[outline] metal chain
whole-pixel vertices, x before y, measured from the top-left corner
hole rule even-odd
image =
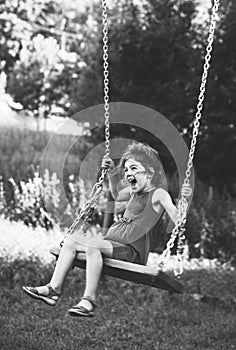
[[[110,125],[109,120],[110,116],[109,109],[109,72],[108,67],[109,69],[108,56],[108,28],[107,13],[107,9],[106,0],[102,0],[102,6],[103,12],[102,10],[103,24],[103,66],[104,88],[104,107],[105,129],[105,157],[109,158],[110,154]]]
[[[208,38],[208,43],[206,47],[206,52],[204,60],[203,71],[201,79],[200,92],[199,91],[198,101],[196,109],[197,109],[194,120],[193,125],[192,138],[191,142],[187,167],[184,180],[183,185],[190,185],[189,180],[191,175],[191,171],[193,166],[193,162],[197,140],[198,134],[199,134],[200,122],[202,116],[203,104],[205,98],[205,94],[208,75],[210,66],[211,56],[212,51],[213,47],[214,36],[219,5],[220,0],[214,0],[214,4],[212,10],[209,33]],[[178,265],[175,271],[176,276],[180,276],[183,272],[183,253],[185,238],[185,227],[187,213],[188,203],[187,199],[183,196],[181,196],[178,206],[178,219],[172,232],[169,240],[167,243],[166,248],[163,252],[160,257],[160,261],[159,265],[162,269],[164,266],[164,262],[170,257],[171,251],[174,245],[176,237],[179,237],[177,248]]]
[[[189,179],[191,175],[191,169],[193,165],[193,161],[195,150],[198,135],[200,126],[200,122],[202,115],[203,104],[205,97],[205,93],[208,76],[210,65],[211,57],[211,53],[213,49],[213,45],[215,29],[216,25],[217,15],[219,7],[219,0],[214,0],[214,3],[212,11],[210,26],[208,39],[208,43],[206,49],[205,59],[203,69],[202,80],[201,78],[200,92],[198,98],[197,110],[195,116],[193,131],[189,155],[189,159],[187,165],[186,176],[184,182],[185,186],[189,184]]]
[[[110,155],[110,125],[109,118],[110,120],[109,103],[109,74],[108,67],[109,69],[108,58],[108,30],[107,11],[107,7],[106,0],[102,0],[103,36],[103,75],[104,81],[104,109],[105,131],[105,150],[104,157],[109,159]],[[78,215],[72,224],[67,231],[66,236],[72,234],[79,223],[83,220],[83,231],[85,232],[87,227],[87,223],[93,212],[96,206],[97,201],[100,194],[102,190],[106,174],[108,169],[102,167],[99,178],[93,187],[90,195],[84,206],[80,211]]]

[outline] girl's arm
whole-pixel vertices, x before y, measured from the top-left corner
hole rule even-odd
[[[168,192],[163,189],[156,189],[154,193],[152,199],[152,201],[153,209],[159,213],[160,209],[160,205],[164,208],[172,221],[175,224],[179,218],[178,215],[178,210],[176,206],[174,204]],[[180,193],[186,197],[188,197],[192,195],[192,190],[190,186],[187,185],[183,186]]]
[[[161,188],[156,190],[155,191],[153,194],[152,201],[153,209],[157,212],[159,213],[160,211],[160,206],[162,206],[165,210],[169,216],[172,221],[172,222],[176,223],[176,222],[178,218],[177,216],[178,212],[177,208],[173,203],[171,197],[167,191]]]
[[[102,168],[107,168],[109,169],[107,174],[108,176],[109,185],[109,189],[111,193],[114,200],[121,202],[124,201],[128,201],[130,198],[130,192],[129,188],[127,184],[123,185],[121,183],[120,177],[115,170],[114,162],[109,158],[103,158],[102,163]]]

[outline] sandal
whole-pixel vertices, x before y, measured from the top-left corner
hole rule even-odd
[[[95,316],[94,311],[97,306],[98,306],[95,302],[94,300],[89,297],[87,296],[85,296],[81,298],[80,301],[82,300],[86,300],[90,302],[92,306],[92,308],[93,309],[89,310],[86,308],[77,304],[73,306],[73,307],[68,310],[68,312],[71,316],[80,317],[91,317]]]
[[[48,295],[43,295],[39,293],[37,287],[25,286],[22,287],[25,293],[32,298],[38,300],[42,301],[48,305],[53,306],[56,304],[60,296],[60,293],[58,293],[49,285],[45,285],[48,287],[49,293]]]

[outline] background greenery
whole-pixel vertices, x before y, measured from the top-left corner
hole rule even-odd
[[[2,38],[0,45],[1,60],[6,62],[4,69],[9,75],[8,90],[25,108],[37,117],[42,112],[46,118],[55,106],[61,107],[61,114],[70,116],[84,108],[103,102],[102,65],[101,17],[101,4],[96,4],[82,13],[78,10],[74,1],[66,2],[35,2],[33,7],[28,5],[27,0],[21,0],[17,2],[2,1],[1,10],[6,19],[0,21],[0,30]],[[207,19],[201,23],[197,18],[196,1],[158,0],[141,1],[141,8],[130,0],[115,1],[109,11],[110,65],[110,85],[111,100],[138,103],[152,108],[160,112],[172,122],[184,136],[188,143],[190,135],[200,81],[209,23]],[[217,25],[212,64],[210,73],[203,119],[195,164],[198,176],[203,182],[217,187],[221,190],[225,188],[235,195],[235,169],[232,165],[235,158],[235,47],[232,43],[235,36],[235,5],[233,0],[221,0],[220,5],[219,20]],[[62,35],[61,30],[63,18],[65,22],[64,29],[67,34]],[[126,127],[118,131],[121,136]]]
[[[72,208],[61,219],[60,194],[51,173],[48,181],[38,187],[34,184],[44,180],[44,174],[37,175],[43,152],[50,136],[47,132],[0,128],[0,214],[8,220],[1,221],[0,301],[0,348],[5,349],[84,349],[142,349],[168,350],[172,349],[201,350],[235,349],[235,292],[236,226],[236,173],[235,100],[236,62],[235,58],[236,8],[234,0],[221,0],[206,98],[195,163],[196,185],[186,230],[190,255],[197,265],[186,270],[184,277],[187,292],[182,296],[175,296],[153,289],[105,278],[101,281],[101,308],[93,322],[70,319],[65,314],[65,310],[75,303],[84,286],[84,272],[73,271],[64,292],[63,301],[53,310],[32,303],[21,296],[20,285],[27,283],[43,284],[52,273],[51,262],[48,266],[29,252],[23,256],[23,248],[37,235],[37,246],[48,250],[49,235],[55,222],[67,227],[94,180],[91,166],[87,182],[82,184],[77,177],[80,164],[90,149],[103,140],[103,129],[98,127],[73,146],[64,166],[63,183]],[[86,108],[103,102],[101,14],[101,5],[96,3],[82,13],[76,0],[58,1],[0,0],[0,69],[8,74],[7,91],[16,101],[22,103],[25,114],[37,119],[48,118],[54,115],[73,118],[74,114]],[[174,124],[189,145],[208,32],[209,18],[201,22],[197,14],[197,0],[152,0],[140,1],[141,6],[132,0],[115,0],[109,8],[109,32],[110,88],[111,100],[142,104],[160,112]],[[156,139],[136,128],[121,125],[111,129],[111,137],[123,137],[148,142],[159,151],[165,165],[171,195],[175,198],[178,192],[175,169],[169,154]],[[55,164],[60,160],[59,144],[71,144],[71,136],[56,135],[52,159]],[[46,197],[53,207],[48,219],[40,210]],[[24,221],[31,239],[24,239],[24,229],[14,221]],[[168,236],[163,229],[157,252],[161,250]],[[95,221],[101,225],[102,219],[99,212]],[[106,192],[101,199],[101,208],[105,202]]]
[[[88,174],[85,183],[79,177],[79,171],[82,159],[91,145],[85,137],[82,142],[75,144],[68,156],[63,171],[63,188],[66,192],[67,199],[70,206],[66,208],[62,199],[62,188],[57,177],[53,180],[53,174],[49,173],[49,178],[45,180],[45,173],[38,173],[42,154],[50,135],[31,131],[14,131],[6,129],[0,140],[0,147],[3,151],[0,161],[1,170],[5,175],[0,182],[0,213],[11,220],[23,221],[28,225],[45,227],[49,229],[56,223],[63,228],[71,223],[83,201],[88,195],[94,182],[94,170],[95,162],[99,168],[99,159],[87,160],[86,170]],[[236,254],[236,199],[226,191],[220,191],[197,180],[194,197],[191,206],[186,228],[190,257],[198,257],[217,258],[223,261],[230,261],[235,264]],[[164,217],[154,233],[153,248],[160,252],[168,239],[169,235],[166,231],[168,217]],[[59,151],[61,142],[70,144],[72,137],[57,135],[53,144],[53,156],[50,160],[53,169],[62,158]],[[101,226],[103,221],[103,211],[106,205],[107,195],[106,185],[99,201],[98,212],[93,219]],[[178,193],[178,187],[175,175],[170,176],[168,180],[170,192],[174,199]],[[36,183],[34,189],[29,189],[35,179],[35,175],[39,176],[39,184]],[[50,218],[45,217],[45,212],[39,212],[42,208],[46,211]],[[24,189],[27,184],[28,190]],[[159,236],[155,235],[158,230]]]
[[[23,105],[24,111],[36,118],[47,118],[55,114],[72,117],[74,113],[92,105],[101,103],[103,94],[101,18],[101,6],[95,2],[83,12],[77,7],[75,1],[63,2],[47,1],[35,2],[30,7],[28,0],[21,0],[17,2],[1,1],[0,31],[3,37],[0,43],[1,69],[8,73],[8,92]],[[188,144],[190,136],[200,80],[209,24],[209,16],[202,22],[197,13],[197,2],[191,0],[182,2],[177,0],[141,1],[139,6],[131,0],[120,0],[112,3],[109,9],[109,36],[110,92],[112,101],[124,101],[143,104],[160,112],[176,126]],[[235,67],[235,48],[231,43],[235,33],[235,7],[232,0],[223,0],[220,4],[212,62],[202,123],[195,160],[196,186],[187,227],[190,256],[203,256],[235,261],[235,166],[235,105],[234,101],[236,72]],[[0,148],[1,152],[0,165],[3,187],[3,196],[12,209],[4,212],[12,219],[18,219],[35,224],[33,217],[37,217],[41,225],[49,225],[40,219],[37,205],[22,211],[14,204],[15,190],[8,180],[13,177],[17,187],[21,181],[32,179],[41,161],[43,152],[50,136],[47,132],[1,128]],[[51,162],[57,163],[61,159],[60,144],[74,144],[66,160],[62,181],[70,202],[74,199],[74,209],[79,203],[79,194],[71,192],[71,181],[79,192],[79,188],[76,184],[79,166],[89,150],[104,139],[102,127],[93,128],[92,134],[82,137],[77,143],[75,137],[67,135],[54,136],[54,147]],[[178,193],[176,170],[170,155],[160,142],[150,134],[134,126],[114,125],[111,129],[111,137],[123,137],[147,142],[159,150],[168,179],[170,192],[174,199]],[[89,167],[85,193],[94,181],[92,164],[100,161],[93,159]],[[57,207],[52,214],[58,222],[62,208]],[[73,182],[68,179],[70,175],[75,176]],[[163,236],[161,248],[167,238]]]

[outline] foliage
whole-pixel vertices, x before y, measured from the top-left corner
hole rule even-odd
[[[40,226],[48,230],[60,225],[62,227],[70,225],[75,217],[79,213],[80,209],[85,203],[91,190],[84,182],[82,178],[78,178],[71,174],[67,180],[66,188],[67,203],[66,208],[62,201],[63,189],[59,187],[60,181],[57,177],[56,173],[50,174],[47,168],[41,178],[39,171],[35,171],[32,178],[29,178],[27,182],[21,180],[18,185],[12,177],[4,184],[1,176],[0,181],[0,215],[12,221],[21,221],[28,226],[36,227]],[[99,209],[95,211],[90,219],[90,223],[102,227],[105,199],[105,190],[100,197],[98,203]]]
[[[49,175],[48,172],[45,172],[44,179],[40,178],[39,173],[35,171],[33,178],[28,180],[28,182],[20,181],[18,186],[12,177],[9,180],[9,184],[12,189],[12,196],[6,195],[4,186],[2,182],[0,182],[1,189],[0,198],[0,214],[9,219],[15,221],[23,221],[26,225],[34,227],[39,226],[49,229],[53,227],[53,219],[51,215],[52,213],[48,214],[46,208],[52,201],[53,207],[55,209],[59,207],[59,203],[60,197],[57,189],[58,181],[56,174]]]
[[[80,202],[81,198],[87,198],[92,186],[96,180],[96,176],[100,163],[99,159],[95,153],[93,159],[84,159],[88,151],[91,146],[85,138],[80,137],[78,143],[76,137],[64,135],[54,135],[54,141],[50,151],[49,159],[45,160],[44,168],[49,169],[49,175],[41,171],[42,162],[44,155],[44,151],[51,134],[24,130],[15,130],[5,129],[0,141],[0,148],[2,156],[0,159],[1,179],[3,183],[5,196],[3,200],[7,203],[2,205],[6,216],[16,219],[23,219],[26,214],[26,209],[20,204],[26,200],[24,194],[17,202],[17,193],[22,194],[22,187],[29,186],[34,179],[35,173],[40,172],[39,180],[44,184],[44,188],[40,190],[40,198],[35,197],[32,192],[31,199],[34,203],[31,209],[27,206],[30,211],[26,217],[31,216],[30,221],[32,224],[40,215],[43,224],[45,219],[43,214],[38,211],[42,207],[41,194],[46,206],[52,217],[58,223],[60,222],[62,226],[66,225],[70,225],[84,199]],[[53,176],[54,169],[58,169],[64,157],[64,149],[69,150],[72,143],[74,145],[68,154],[62,170],[63,172],[61,182],[60,192],[63,186],[65,190],[68,207],[62,198],[62,193],[59,193],[60,198],[58,207],[55,206],[53,202],[49,203],[45,191],[48,188],[49,192],[54,190],[50,186],[51,177]],[[80,179],[80,167],[82,161],[84,166],[88,170],[86,174],[86,178]],[[99,211],[96,215],[97,223],[101,223],[102,218]],[[13,184],[8,181],[13,178]],[[103,195],[100,202],[104,202]],[[48,183],[48,187],[46,185],[46,180]],[[15,189],[13,185],[15,182]],[[82,195],[80,190],[82,188]]]
[[[236,224],[235,199],[231,197],[226,193],[222,195],[211,187],[207,187],[200,183],[198,183],[195,196],[191,207],[189,219],[187,223],[187,236],[189,240],[190,248],[190,252],[194,256],[199,256],[211,258],[217,258],[223,261],[230,261],[234,263],[236,262],[236,257],[235,253],[236,249],[235,243],[236,231]]]
[[[72,46],[77,47],[81,45],[81,36],[77,36],[73,31],[79,31],[78,24],[75,20],[72,33],[70,25],[67,27],[68,19],[65,14],[64,4],[59,3],[53,0],[49,2],[44,0],[32,4],[31,0],[10,1],[6,0],[1,4],[0,30],[3,34],[1,44],[1,55],[2,67],[6,70],[9,75],[8,89],[15,99],[21,102],[26,111],[33,113],[36,117],[40,116],[47,117],[55,108],[64,116],[70,104],[68,93],[68,87],[71,79],[77,77],[76,70],[80,70],[79,66],[81,59],[76,50],[71,51]],[[63,36],[63,30],[69,30],[69,38]],[[67,11],[71,10],[67,5]],[[65,73],[67,77],[65,80]]]
[[[19,58],[19,54],[21,47],[20,41],[18,37],[14,31],[14,25],[11,19],[5,20],[4,15],[8,15],[8,12],[12,13],[12,12],[16,11],[16,2],[10,1],[1,1],[0,6],[1,19],[0,22],[0,32],[1,36],[0,49],[0,61],[1,63],[0,68],[3,69],[3,68],[8,72],[14,65]]]
[[[236,214],[235,210],[236,204],[235,198],[231,196],[226,192],[222,194],[221,192],[212,187],[208,187],[198,180],[196,184],[194,194],[187,217],[186,228],[186,253],[191,258],[201,258],[216,259],[222,262],[230,262],[235,265],[236,261]],[[167,230],[169,221],[169,217],[165,214],[162,221],[154,229],[151,235],[153,241],[154,247],[153,251],[161,253],[165,247],[170,234]],[[175,189],[176,182],[174,178],[169,180],[172,186],[168,190],[175,199],[177,193]],[[176,243],[171,253],[175,254],[176,250]]]
[[[209,183],[209,178],[212,186],[218,185],[221,190],[228,190],[231,194],[235,195],[235,184],[236,170],[233,165],[236,155],[235,120],[235,111],[236,105],[234,97],[236,93],[235,81],[236,79],[236,63],[235,59],[236,53],[235,45],[232,45],[232,41],[236,34],[236,24],[235,20],[236,12],[235,2],[231,0],[221,1],[221,15],[217,31],[213,54],[212,63],[209,79],[202,129],[202,134],[199,141],[198,155],[196,161],[196,165],[199,175],[204,181]]]
[[[13,97],[24,105],[25,109],[37,117],[47,117],[54,113],[71,116],[80,110],[103,102],[102,45],[101,30],[102,20],[100,3],[92,5],[82,12],[75,2],[40,1],[31,6],[29,0],[11,1],[3,0],[1,6],[0,31],[2,35],[0,46],[2,66],[9,74],[8,88]],[[159,111],[175,125],[189,142],[199,85],[208,31],[209,20],[198,22],[196,1],[192,0],[182,2],[175,0],[149,0],[138,3],[132,0],[119,0],[109,5],[109,40],[110,88],[111,100],[137,103],[145,105]],[[202,125],[199,138],[198,155],[195,163],[199,178],[209,185],[216,186],[220,189],[225,188],[235,195],[235,167],[231,167],[235,156],[235,105],[234,101],[235,89],[235,51],[231,44],[235,34],[235,8],[233,0],[222,0],[214,45],[214,49]],[[119,131],[125,134],[126,126]],[[49,41],[52,49],[47,50]]]
[[[48,117],[56,105],[62,107],[62,114],[71,114],[89,106],[102,102],[103,88],[102,64],[101,11],[100,3],[92,6],[82,13],[76,9],[76,4],[41,1],[29,6],[30,0],[11,1],[5,0],[1,2],[0,32],[2,36],[0,47],[1,69],[5,69],[9,74],[9,89],[16,99],[23,103],[25,109],[37,116]],[[140,103],[160,111],[176,125],[188,143],[191,130],[192,122],[200,78],[208,29],[208,21],[200,25],[196,20],[196,1],[161,0],[157,1],[148,0],[139,4],[131,0],[119,0],[109,7],[109,35],[110,89],[112,100]],[[233,0],[223,0],[221,4],[206,101],[195,161],[197,176],[204,185],[198,186],[188,225],[188,237],[192,255],[216,256],[222,259],[231,259],[234,255],[235,216],[234,212],[235,200],[235,167],[233,166],[235,157],[235,49],[232,45],[232,41],[235,36],[235,6]],[[8,180],[11,176],[18,185],[23,180],[26,184],[29,178],[33,176],[34,168],[40,164],[42,153],[50,135],[24,131],[24,137],[14,130],[10,132],[3,130],[0,142],[1,153],[0,166],[4,184],[10,187]],[[89,147],[102,139],[103,131],[98,128],[89,139],[84,138],[82,144],[76,144],[66,161],[63,177],[64,185],[69,195],[68,177],[72,174],[78,175],[79,164]],[[162,146],[149,135],[137,128],[116,125],[112,129],[112,137],[122,136],[146,141],[159,150]],[[53,162],[60,162],[61,156],[58,145],[64,142],[70,144],[67,138],[58,137],[53,154]],[[175,170],[165,149],[159,151],[166,165],[168,176],[172,175]],[[94,180],[94,172],[89,171],[88,187]],[[213,200],[208,198],[209,186],[213,186]],[[11,189],[6,188],[6,192],[11,194]]]
[[[20,53],[20,60],[15,65],[11,73],[14,75],[14,82],[11,81],[11,74],[8,86],[11,91],[12,87],[11,84],[14,84],[14,95],[17,100],[21,102],[25,109],[33,112],[35,116],[47,117],[51,106],[53,103],[53,99],[50,95],[50,103],[48,95],[51,89],[51,81],[55,80],[55,75],[58,74],[58,69],[55,68],[58,62],[58,50],[59,50],[57,42],[54,38],[45,38],[39,33],[31,42],[31,50],[24,45]]]
[[[55,135],[45,132],[37,132],[37,130],[17,129],[1,128],[0,149],[1,154],[0,161],[0,167],[4,182],[12,177],[17,183],[21,181],[27,181],[28,178],[33,176],[34,170],[37,166],[41,166],[45,149],[51,136],[53,136],[53,142],[50,149],[52,153],[50,158],[47,164],[47,168],[53,169],[57,169],[64,156],[64,150],[69,150],[72,144],[76,145],[68,155],[66,161],[64,168],[65,177],[67,177],[71,174],[78,174],[80,162],[86,155],[91,145],[85,138],[79,137],[79,143],[76,137],[69,135]],[[90,182],[92,178],[88,178],[88,182]]]
[[[196,13],[192,1],[182,6],[178,6],[176,1],[148,1],[142,9],[131,1],[117,1],[110,10],[109,17],[110,28],[109,35],[109,52],[111,95],[112,101],[123,101],[140,103],[158,110],[168,116],[171,120],[176,121],[174,118],[193,115],[188,112],[192,101],[185,98],[189,94],[193,95],[191,82],[196,81],[195,70],[189,68],[194,65],[199,49],[194,49],[197,40],[192,22]],[[100,41],[95,41],[91,34],[91,40],[94,44],[86,54],[85,59],[87,65],[81,74],[75,96],[79,104],[78,107],[86,107],[100,102],[102,94],[102,57],[100,31],[96,33]],[[98,26],[101,26],[101,11],[99,6],[93,8],[94,18]],[[183,129],[186,121],[181,119],[181,126]]]
[[[39,225],[48,229],[53,227],[57,224],[62,227],[69,226],[75,216],[88,198],[91,188],[80,178],[70,174],[66,188],[68,204],[66,208],[62,205],[61,200],[62,193],[58,186],[60,182],[55,174],[50,175],[47,169],[42,179],[36,171],[33,178],[28,180],[28,182],[21,181],[18,186],[12,178],[10,181],[12,190],[11,195],[6,196],[4,187],[2,182],[0,182],[0,213],[11,220],[18,220],[22,221],[26,224],[35,227]],[[225,197],[199,183],[190,211],[186,227],[186,233],[190,257],[215,258],[224,262],[231,261],[234,265],[236,261],[235,250],[236,217],[235,210],[235,200],[227,196]],[[166,232],[169,218],[165,215],[157,227],[156,225],[152,233],[152,250],[161,252],[164,248],[170,234]],[[98,202],[98,206],[92,218],[92,224],[99,228],[103,223],[104,212],[106,205],[106,190],[105,188]]]
[[[37,261],[41,264],[51,264],[53,260],[51,254],[49,254],[48,250],[50,246],[58,246],[61,241],[63,237],[63,231],[58,230],[58,227],[48,230],[39,226],[35,227],[27,226],[22,222],[11,221],[7,219],[0,217],[1,233],[1,239],[0,256],[6,265],[14,261],[17,266],[16,260],[25,260],[29,258],[34,261]],[[10,283],[11,278],[8,278]],[[20,264],[19,267],[20,270]],[[15,270],[16,273],[16,267]]]
[[[146,1],[144,6],[135,5],[133,1],[123,0],[116,3],[110,8],[109,17],[109,32],[110,92],[112,101],[124,101],[142,104],[157,110],[174,123],[189,143],[196,102],[196,97],[198,93],[208,31],[209,22],[199,24],[196,20],[197,13],[195,1],[189,1],[182,3],[178,1]],[[202,126],[199,137],[199,145],[197,150],[196,169],[201,180],[220,189],[226,188],[235,194],[235,170],[231,163],[235,157],[235,108],[234,104],[235,86],[235,54],[230,44],[235,34],[234,17],[235,7],[232,1],[228,0],[222,3],[220,10],[220,20],[217,25],[212,62],[207,92]],[[71,82],[71,113],[101,102],[103,93],[102,56],[101,30],[96,32],[97,41],[93,31],[87,39],[88,44],[82,54],[86,65],[79,75],[79,79]],[[93,28],[101,28],[101,10],[99,5],[93,7],[93,17],[96,24]],[[120,135],[125,135],[128,129],[126,125],[120,128]],[[114,131],[114,138],[118,132]]]
[[[12,130],[8,128],[2,128],[1,131],[0,146],[1,154],[0,161],[1,175],[3,176],[4,182],[12,176],[17,183],[22,180],[26,180],[33,175],[32,166],[35,167],[39,164],[41,159],[43,150],[45,147],[49,138],[49,135],[45,133],[37,133],[36,131],[24,130],[17,130],[19,129]]]

